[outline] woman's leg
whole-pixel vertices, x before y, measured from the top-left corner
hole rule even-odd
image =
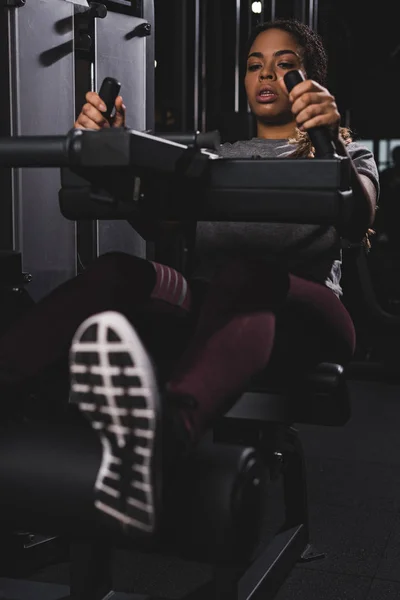
[[[127,254],[116,252],[100,256],[86,271],[58,287],[24,314],[0,339],[0,384],[17,388],[44,372],[50,371],[63,357],[67,366],[68,351],[73,335],[82,321],[94,313],[113,309],[132,319],[139,313],[148,311],[165,312],[174,315],[186,315],[190,307],[190,294],[185,279],[173,269]]]
[[[157,529],[162,505],[161,492],[163,475],[170,477],[177,473],[176,461],[199,440],[216,416],[224,412],[246,387],[254,376],[267,366],[273,353],[277,322],[286,310],[291,313],[300,308],[305,321],[323,338],[332,358],[345,361],[351,357],[354,344],[354,332],[351,321],[338,298],[325,287],[293,276],[276,266],[256,261],[239,261],[231,264],[215,278],[204,301],[194,336],[168,383],[166,398],[161,402],[154,370],[139,336],[123,316],[113,311],[104,312],[94,315],[82,323],[74,337],[70,355],[72,398],[99,434],[103,445],[103,458],[95,489],[95,504],[102,514],[132,533],[152,533]],[[307,339],[308,330],[306,326],[300,333],[300,340]],[[310,359],[317,354],[312,343]],[[306,353],[306,344],[302,344],[302,354]],[[163,430],[159,427],[163,411]]]
[[[287,348],[277,353],[279,361],[286,354],[294,366],[304,368],[321,360],[330,360],[345,364],[351,359],[355,348],[355,332],[351,318],[342,303],[332,291],[325,286],[286,273],[279,268],[261,261],[257,262],[240,261],[229,265],[214,281],[205,302],[196,332],[187,351],[177,367],[168,384],[171,399],[192,399],[181,406],[180,412],[191,426],[194,441],[198,440],[217,415],[225,412],[246,388],[253,377],[267,367],[271,358],[276,360],[274,347],[275,341],[279,342],[279,328],[282,321]],[[291,328],[288,332],[288,322]]]

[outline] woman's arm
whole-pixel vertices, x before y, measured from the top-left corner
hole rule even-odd
[[[377,193],[375,185],[369,177],[358,172],[349,154],[343,139],[339,136],[335,144],[336,150],[339,156],[348,157],[350,161],[351,171],[351,185],[353,193],[354,204],[354,208],[345,237],[352,242],[358,242],[364,239],[367,232],[374,223],[377,200]]]
[[[354,197],[354,208],[345,237],[352,242],[358,242],[363,240],[374,221],[377,198],[376,189],[372,181],[365,175],[359,174],[340,134],[340,116],[334,96],[324,87],[312,80],[306,79],[294,87],[288,96],[292,102],[292,111],[295,116],[297,125],[302,132],[318,126],[325,126],[330,130],[338,155],[348,157],[351,165],[351,185]]]

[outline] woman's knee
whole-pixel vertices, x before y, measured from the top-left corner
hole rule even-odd
[[[291,315],[292,322],[295,318],[300,327],[304,327],[307,334],[303,337],[312,343],[313,339],[320,340],[320,344],[323,349],[324,360],[345,364],[351,360],[355,351],[356,341],[356,334],[353,320],[339,297],[330,289],[324,285],[302,279],[291,275],[291,285],[287,303],[286,316]]]

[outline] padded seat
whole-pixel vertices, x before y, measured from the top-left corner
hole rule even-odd
[[[351,413],[349,394],[346,385],[344,368],[340,365],[335,363],[322,362],[310,371],[306,372],[302,378],[294,381],[290,378],[284,385],[287,391],[282,394],[282,388],[277,380],[273,381],[267,373],[261,376],[249,391],[245,392],[224,418],[263,422],[304,423],[321,425],[342,426],[349,420]]]
[[[287,393],[283,394],[276,381],[271,382],[270,378],[266,375],[258,379],[257,383],[248,391],[244,393],[230,411],[225,415],[224,419],[238,419],[261,422],[306,423],[312,425],[333,425],[338,426],[345,425],[351,416],[350,399],[346,385],[344,368],[339,364],[323,362],[310,371],[304,374],[303,379],[286,382]]]

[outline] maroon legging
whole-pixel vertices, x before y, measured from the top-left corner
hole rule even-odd
[[[287,369],[286,379],[293,377],[295,372],[324,360],[347,364],[355,351],[355,333],[352,320],[339,298],[325,286],[290,274],[278,265],[258,260],[234,260],[219,271],[208,286],[197,286],[195,282],[188,284],[182,275],[171,268],[123,253],[113,252],[101,256],[83,273],[61,285],[40,301],[12,326],[0,340],[0,377],[17,387],[50,371],[59,361],[67,365],[66,358],[73,335],[82,321],[91,315],[107,310],[115,310],[125,314],[136,328],[158,364],[160,355],[174,359],[159,376],[165,378],[166,390],[175,398],[184,397],[194,399],[193,404],[182,404],[184,420],[191,425],[195,439],[199,438],[217,415],[226,410],[255,376],[267,367],[273,373]]]

